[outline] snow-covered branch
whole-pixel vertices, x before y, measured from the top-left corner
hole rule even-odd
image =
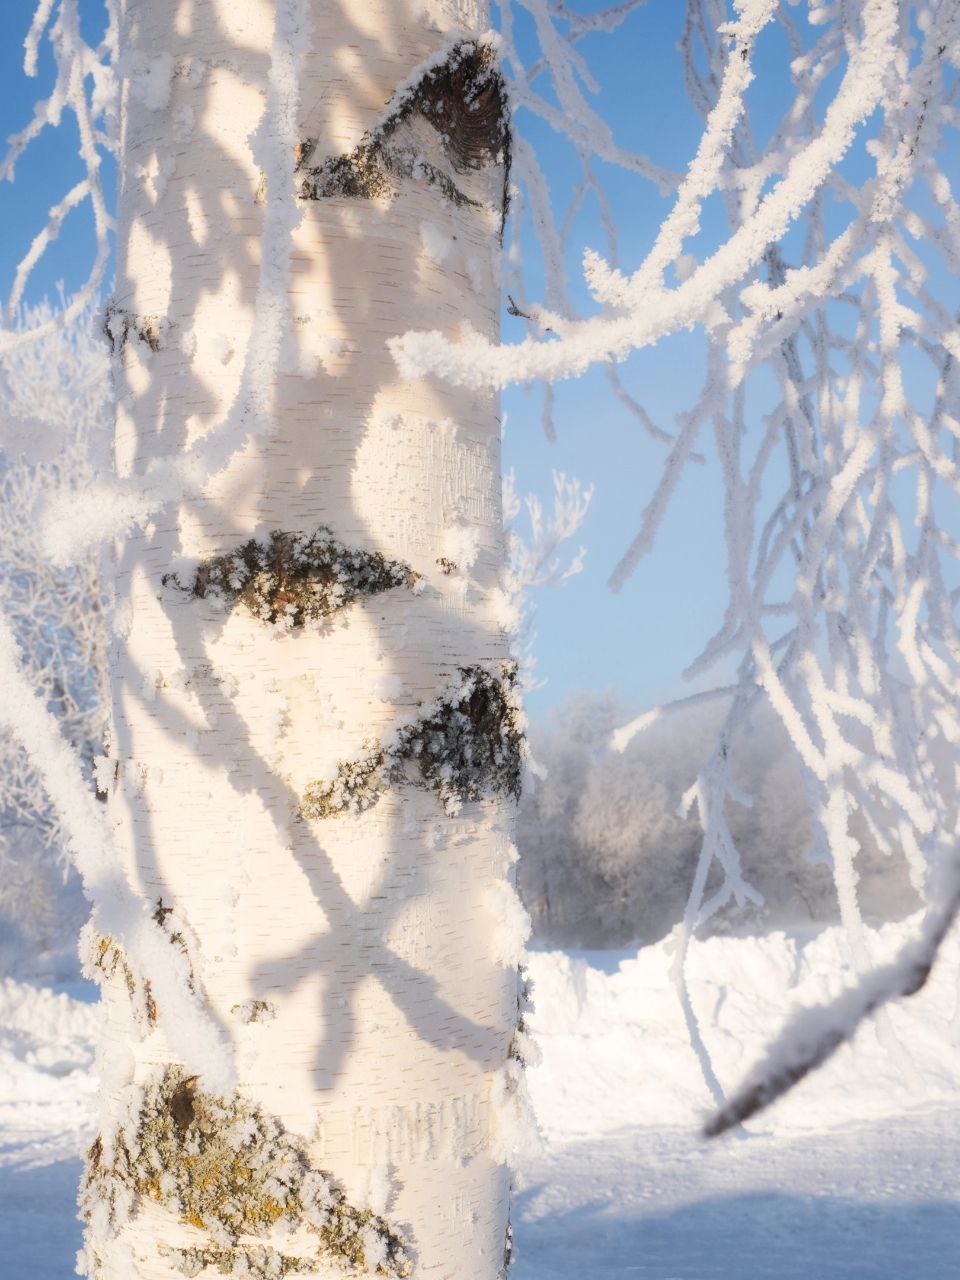
[[[43,843],[76,869],[93,910],[97,929],[123,947],[137,972],[148,973],[158,997],[167,1007],[164,1026],[173,1043],[223,1088],[230,1082],[231,1065],[219,1031],[193,991],[187,961],[153,919],[154,904],[132,890],[118,860],[104,807],[95,796],[94,756],[104,749],[105,718],[103,685],[109,629],[108,601],[101,579],[100,553],[86,555],[67,570],[53,567],[43,553],[37,519],[40,508],[59,492],[83,489],[104,454],[110,423],[106,352],[89,306],[72,322],[61,323],[49,306],[24,313],[19,325],[34,336],[29,344],[16,345],[0,357],[0,389],[4,412],[0,432],[0,593],[4,614],[0,627],[0,857],[7,874],[9,828],[19,825],[30,827],[33,858]]]
[[[232,1061],[221,1031],[207,1015],[193,989],[188,961],[156,921],[154,905],[133,891],[117,859],[104,812],[87,781],[81,776],[74,747],[63,738],[56,720],[32,688],[21,668],[16,643],[6,623],[0,620],[0,727],[20,742],[58,814],[66,839],[66,846],[82,880],[88,899],[96,904],[94,919],[98,930],[123,946],[137,972],[149,974],[168,1039],[184,1062],[200,1064],[200,1072],[215,1090],[228,1089],[232,1083]]]
[[[263,116],[251,139],[254,157],[263,175],[265,197],[259,275],[251,326],[243,355],[242,373],[233,402],[223,421],[189,450],[153,460],[145,473],[125,479],[100,480],[83,495],[74,495],[52,505],[45,516],[43,532],[49,556],[58,564],[69,564],[78,555],[143,523],[156,513],[199,491],[211,475],[219,473],[251,437],[267,435],[274,429],[273,397],[285,328],[288,321],[291,237],[304,212],[296,197],[295,169],[299,134],[299,71],[309,34],[308,10],[303,0],[283,0],[277,6]]]
[[[30,122],[7,140],[7,152],[0,161],[0,180],[14,180],[16,165],[26,149],[45,129],[61,127],[66,112],[72,114],[79,137],[79,152],[85,177],[72,185],[50,210],[46,225],[38,232],[18,266],[12,288],[5,304],[6,329],[0,330],[0,353],[33,341],[57,325],[68,324],[78,318],[100,291],[110,254],[113,223],[101,177],[102,156],[114,150],[117,101],[116,59],[117,53],[117,17],[115,0],[104,0],[105,28],[101,41],[93,47],[82,36],[78,0],[41,0],[24,43],[24,71],[28,77],[37,77],[39,45],[45,36],[54,58],[55,74],[51,91],[37,102]],[[63,314],[48,315],[35,326],[14,325],[32,272],[51,243],[56,240],[67,214],[88,202],[92,214],[96,247],[88,278],[70,300]]]
[[[505,474],[503,488],[503,505],[507,547],[506,564],[501,576],[502,613],[505,626],[512,635],[514,652],[521,664],[524,686],[528,688],[534,684],[532,651],[534,606],[530,594],[540,587],[560,584],[581,571],[586,553],[583,545],[565,562],[561,553],[564,544],[576,535],[585,518],[594,493],[593,486],[585,489],[579,480],[553,471],[554,498],[552,510],[547,514],[538,495],[529,492],[522,501],[516,492],[513,472]],[[529,530],[521,534],[520,517],[523,509]]]
[[[801,1011],[790,1021],[766,1055],[732,1097],[704,1126],[705,1137],[716,1137],[742,1123],[772,1103],[827,1060],[843,1045],[851,1040],[862,1023],[890,1001],[914,995],[925,986],[941,946],[960,912],[960,876],[955,874],[936,906],[929,911],[919,936],[905,945],[893,961],[870,972],[860,983],[830,1003]]]
[[[97,454],[103,454],[108,436],[107,356],[88,307],[72,325],[50,327],[54,309],[44,306],[25,313],[20,324],[40,333],[30,344],[16,347],[0,358],[0,597],[5,617],[24,654],[31,683],[44,704],[55,714],[65,737],[74,745],[88,775],[105,736],[102,690],[107,635],[99,553],[89,553],[68,569],[55,568],[44,553],[38,527],[45,505],[60,492],[81,490],[91,479]],[[13,832],[29,828],[32,858],[62,856],[64,833],[33,766],[15,741],[0,737],[0,862],[14,845]]]

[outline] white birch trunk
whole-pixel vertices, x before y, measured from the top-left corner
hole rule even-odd
[[[477,666],[498,677],[507,652],[497,609],[501,546],[499,431],[495,402],[485,395],[397,377],[385,340],[414,326],[454,333],[464,321],[495,337],[502,167],[495,162],[454,174],[440,133],[415,111],[402,123],[406,141],[483,207],[454,201],[424,175],[395,178],[392,193],[307,199],[293,239],[288,290],[290,317],[272,397],[276,432],[250,439],[225,468],[119,548],[119,632],[112,667],[114,738],[103,776],[131,884],[161,910],[164,929],[181,933],[197,988],[236,1055],[237,1096],[278,1120],[358,1206],[371,1205],[405,1239],[415,1275],[440,1280],[495,1280],[503,1266],[509,1187],[495,1105],[517,1020],[516,944],[501,916],[517,910],[503,883],[513,856],[511,798],[495,791],[451,814],[432,789],[395,780],[368,811],[304,820],[297,811],[309,784],[336,779],[338,763],[356,760]],[[237,390],[255,314],[267,190],[249,140],[262,119],[276,5],[263,0],[124,0],[121,37],[125,51],[117,286],[110,327],[118,354],[118,472],[135,475],[153,458],[188,448],[225,420]],[[316,140],[311,161],[352,152],[410,72],[450,44],[458,28],[479,34],[486,16],[482,0],[311,0],[312,39],[300,79],[300,136]],[[322,624],[283,630],[213,592],[201,599],[163,579],[173,571],[185,585],[198,564],[276,529],[309,535],[323,525],[343,544],[404,562],[420,581],[361,597]],[[125,983],[123,962],[95,940],[88,948],[107,980],[101,1167],[114,1160],[118,1123],[131,1141],[147,1085],[183,1057],[142,973]],[[200,1266],[164,1249],[209,1250],[216,1226],[189,1224],[157,1180],[148,1194],[132,1195],[129,1168],[120,1210],[103,1206],[103,1181],[89,1184],[87,1267],[100,1280],[160,1280]],[[289,1239],[257,1238],[312,1277],[341,1274],[338,1263],[310,1261],[316,1240],[295,1222]]]

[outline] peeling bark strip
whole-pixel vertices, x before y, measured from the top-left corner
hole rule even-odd
[[[311,536],[274,530],[267,540],[251,539],[232,552],[200,564],[191,587],[183,588],[174,574],[163,576],[163,585],[172,584],[202,598],[214,593],[233,604],[242,603],[254,616],[268,623],[284,622],[295,628],[330,616],[363,596],[370,596],[397,587],[413,587],[420,576],[400,561],[389,561],[380,553],[348,547],[336,540],[329,529],[322,526]]]
[[[104,308],[102,327],[103,334],[110,346],[111,354],[115,356],[119,355],[131,337],[147,345],[152,352],[156,353],[161,350],[163,333],[171,327],[169,321],[159,316],[149,316],[139,317],[110,300]]]
[[[480,208],[480,202],[467,195],[450,176],[427,161],[414,147],[392,142],[401,125],[418,115],[440,135],[445,153],[455,172],[462,174],[499,163],[504,169],[502,220],[506,219],[509,182],[511,140],[507,99],[493,46],[466,40],[455,45],[444,62],[428,70],[380,124],[366,133],[354,152],[329,158],[316,168],[310,165],[317,141],[307,138],[298,148],[297,169],[302,175],[300,198],[310,201],[332,197],[373,198],[393,195],[397,180],[415,178],[436,186],[454,205]]]
[[[307,787],[300,810],[305,818],[324,818],[362,812],[374,806],[391,784],[410,783],[436,792],[449,812],[456,812],[464,802],[477,801],[494,792],[520,798],[524,745],[520,706],[516,689],[518,677],[516,663],[503,663],[500,678],[476,666],[459,669],[460,681],[442,694],[421,719],[400,728],[391,740],[377,745],[361,760],[338,763],[336,780],[330,783],[317,782]]]
[[[350,1206],[341,1190],[326,1174],[311,1167],[301,1143],[274,1118],[236,1096],[228,1100],[200,1091],[195,1077],[172,1065],[143,1089],[134,1133],[119,1129],[108,1151],[100,1137],[93,1143],[81,1192],[81,1208],[87,1220],[105,1203],[116,1222],[132,1217],[144,1200],[160,1204],[184,1223],[207,1233],[209,1243],[182,1248],[159,1245],[159,1250],[183,1276],[195,1277],[207,1266],[215,1266],[221,1273],[268,1279],[315,1270],[321,1262],[333,1262],[346,1272],[406,1278],[412,1269],[400,1237],[375,1213]],[[252,1246],[241,1242],[241,1237],[268,1238],[277,1226],[306,1227],[317,1239],[311,1256],[287,1254],[269,1244]]]

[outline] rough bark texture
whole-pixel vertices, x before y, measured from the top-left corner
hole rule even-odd
[[[394,1235],[378,1269],[446,1280],[496,1280],[504,1261],[510,1178],[497,1156],[493,1079],[502,1080],[517,1017],[517,972],[495,946],[497,885],[510,870],[513,797],[503,788],[447,806],[429,786],[385,785],[376,805],[314,820],[303,815],[303,794],[431,707],[467,671],[501,672],[508,653],[495,613],[501,554],[499,424],[491,398],[397,378],[384,341],[410,327],[496,329],[496,256],[507,155],[474,144],[469,119],[447,137],[427,112],[412,110],[391,127],[391,144],[423,155],[420,169],[393,168],[385,191],[312,193],[293,241],[290,327],[276,388],[276,434],[250,444],[191,498],[119,547],[118,632],[112,671],[114,738],[102,773],[129,874],[188,957],[196,986],[234,1046],[240,1076],[235,1097],[206,1099],[204,1117],[259,1117],[305,1168],[331,1175],[349,1208],[350,1247],[317,1262],[317,1228],[288,1215],[291,1236],[278,1244],[269,1233],[286,1215],[265,1191],[222,1231],[195,1206],[233,1194],[243,1160],[216,1161],[185,1088],[151,999],[148,974],[133,974],[105,939],[92,942],[92,962],[105,982],[104,1124],[88,1177],[89,1267],[98,1280],[150,1280],[231,1270],[241,1241],[247,1266],[324,1276],[377,1263],[375,1239],[364,1254],[356,1223],[386,1221]],[[117,465],[126,476],[217,428],[233,399],[252,318],[265,199],[249,141],[262,113],[275,6],[258,0],[123,0],[122,38],[126,52],[173,58],[169,99],[125,82],[116,294],[106,324],[118,367]],[[487,18],[479,3],[312,0],[313,42],[302,79],[302,129],[314,165],[352,155],[377,129],[397,86],[461,30],[478,33]],[[320,530],[325,544],[351,550],[344,595],[326,607],[338,556],[303,570],[290,597],[289,563],[268,562],[274,536],[299,549]],[[186,1151],[194,1164],[155,1178],[129,1153],[152,1122],[169,1161]],[[103,1179],[124,1160],[123,1211],[109,1218]],[[444,174],[466,199],[450,199],[432,173]],[[490,137],[490,84],[477,125]],[[192,589],[215,564],[218,590]],[[233,580],[223,557],[242,561]]]

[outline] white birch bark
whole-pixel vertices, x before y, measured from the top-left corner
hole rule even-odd
[[[352,1205],[373,1207],[405,1238],[415,1275],[445,1280],[494,1280],[503,1267],[509,1186],[496,1110],[517,1016],[516,938],[501,918],[515,909],[504,883],[513,856],[511,798],[494,792],[451,813],[431,789],[395,781],[368,811],[304,821],[297,810],[306,789],[416,717],[468,668],[498,673],[507,653],[497,605],[501,550],[499,424],[490,396],[397,377],[385,340],[413,325],[455,333],[464,322],[495,338],[501,168],[496,162],[455,175],[459,188],[484,206],[456,203],[422,175],[395,179],[391,195],[304,200],[290,255],[289,314],[274,386],[264,387],[276,429],[249,439],[224,468],[119,548],[118,631],[112,665],[114,737],[102,776],[129,879],[183,939],[198,989],[235,1054],[237,1094],[304,1140],[311,1164],[338,1179]],[[276,6],[259,0],[123,0],[123,112],[117,286],[109,322],[118,360],[117,468],[126,477],[216,431],[237,395],[255,315],[269,193],[250,142],[263,113]],[[460,29],[478,35],[486,16],[480,0],[310,0],[311,41],[300,79],[299,133],[316,141],[312,159],[351,153],[416,67],[450,46]],[[213,593],[201,599],[163,579],[173,571],[186,584],[198,564],[275,530],[311,534],[325,525],[341,543],[405,563],[420,580],[356,600],[319,626],[275,627]],[[126,987],[123,962],[93,940],[90,962],[107,971],[101,1163],[109,1165],[118,1125],[133,1134],[146,1085],[183,1056],[141,973]],[[101,1280],[158,1280],[190,1269],[170,1248],[209,1249],[212,1229],[187,1223],[158,1189],[109,1212],[88,1187],[87,1268]],[[402,125],[408,143],[440,171],[452,171],[441,134],[415,112]],[[285,1245],[268,1236],[256,1241],[303,1261],[313,1247],[297,1223]],[[310,1276],[341,1274],[333,1262],[303,1264]]]

